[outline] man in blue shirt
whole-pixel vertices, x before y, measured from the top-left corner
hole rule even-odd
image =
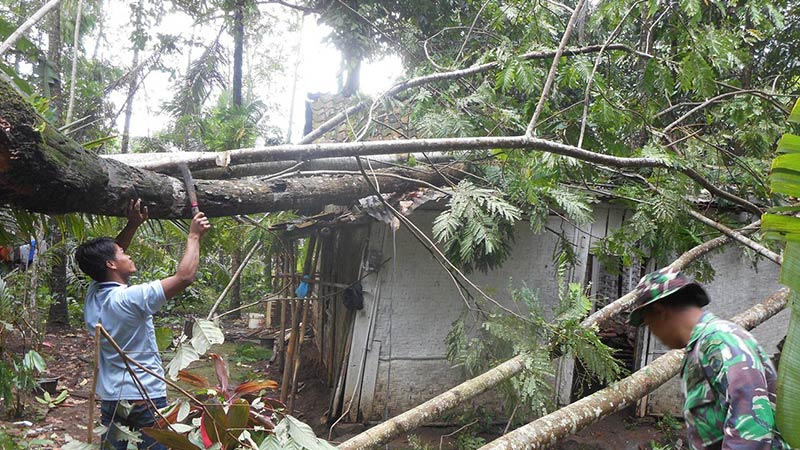
[[[106,339],[101,338],[101,346],[96,393],[102,401],[102,424],[110,427],[103,437],[104,441],[108,438],[116,449],[126,449],[127,441],[113,439],[111,423],[123,425],[135,431],[154,424],[154,409],[166,406],[166,385],[163,379],[164,372],[156,343],[153,316],[168,300],[182,292],[193,282],[198,268],[200,239],[211,227],[203,212],[195,215],[190,226],[185,252],[174,275],[164,279],[128,287],[129,277],[138,270],[126,251],[138,227],[148,219],[147,207],[141,207],[141,200],[131,201],[128,212],[128,223],[115,239],[101,237],[83,243],[76,251],[76,259],[81,269],[93,279],[87,293],[84,309],[84,318],[90,334],[94,335],[96,324],[100,323],[129,357],[162,377],[157,377],[133,365],[129,369],[122,358]],[[166,448],[143,435],[138,448],[159,449]]]

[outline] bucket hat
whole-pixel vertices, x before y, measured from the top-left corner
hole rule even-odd
[[[679,292],[690,295],[694,295],[698,306],[702,307],[709,303],[708,296],[702,287],[682,273],[668,267],[648,274],[642,278],[634,291],[636,295],[634,303],[634,309],[629,313],[628,323],[637,326],[642,325],[644,307]]]

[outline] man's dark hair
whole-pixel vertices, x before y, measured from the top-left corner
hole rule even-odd
[[[115,240],[109,237],[100,237],[88,241],[80,245],[76,250],[75,257],[81,270],[96,281],[101,282],[106,281],[106,262],[110,260],[114,260],[116,253]]]
[[[677,309],[684,309],[688,307],[702,307],[709,303],[708,302],[707,295],[703,289],[697,285],[689,285],[657,302],[658,303],[670,308]]]

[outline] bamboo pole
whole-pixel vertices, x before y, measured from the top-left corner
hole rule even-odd
[[[298,310],[299,302],[294,298],[291,302],[291,326],[290,337],[284,360],[280,396],[280,401],[285,404],[288,397],[291,371],[294,354],[297,342],[299,326],[299,312]],[[293,252],[289,257],[289,270],[287,282],[290,283],[290,289],[294,287],[293,279],[293,275],[296,269],[296,264]]]
[[[294,403],[297,390],[297,385],[296,383],[302,356],[301,351],[308,319],[308,310],[311,302],[310,298],[300,299],[302,306],[301,319],[296,351],[294,355],[294,362],[292,370],[290,393],[290,398],[288,406],[288,414],[293,414]],[[316,267],[316,259],[317,235],[312,235],[309,241],[306,256],[306,260],[304,266],[304,276],[310,274],[312,269]],[[308,295],[312,294],[313,284],[310,284]]]
[[[371,428],[339,445],[339,449],[348,450],[366,448],[382,444],[401,434],[406,433],[439,416],[443,413],[492,388],[521,372],[524,367],[524,357],[519,355],[472,379],[468,380],[449,390],[399,415]],[[720,236],[695,247],[684,253],[670,264],[673,269],[680,270],[707,253],[732,241],[728,236]],[[635,297],[632,293],[628,293],[590,316],[580,324],[584,327],[592,327],[620,313],[631,305]],[[756,231],[760,225],[760,221],[751,224],[741,230],[741,234],[748,234]]]
[[[34,25],[48,12],[53,8],[59,4],[60,0],[51,0],[38,10],[12,33],[7,39],[0,44],[0,56],[8,50]]]
[[[562,438],[575,433],[606,416],[625,408],[663,384],[679,372],[684,355],[684,350],[673,350],[628,377],[606,388],[534,421],[481,447],[480,450],[499,450],[536,449],[551,446]],[[787,305],[789,289],[781,289],[760,303],[730,319],[733,322],[749,330],[762,323],[779,312]]]
[[[260,240],[256,242],[242,261],[224,289],[222,293],[221,293],[209,312],[206,319],[210,321],[218,307],[232,287],[235,282],[239,277],[254,254],[261,246],[261,242]]]

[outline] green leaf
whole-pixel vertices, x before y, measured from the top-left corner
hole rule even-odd
[[[797,400],[800,396],[800,297],[794,289],[790,293],[790,303],[791,313],[787,335],[781,354],[777,385],[776,423],[787,443],[794,448],[800,448],[800,430],[797,426],[800,421],[800,404]],[[793,271],[792,276],[796,279],[800,279],[800,271],[794,263],[791,269]],[[790,250],[788,243],[786,253],[797,253],[798,249],[794,248]],[[800,246],[800,244],[790,244],[794,247]]]
[[[34,89],[32,85],[27,81],[21,77],[19,75],[14,69],[0,62],[0,69],[13,79],[15,85],[22,91],[27,95],[31,95],[34,93]]]
[[[682,11],[687,14],[692,24],[697,24],[702,17],[702,5],[700,0],[680,0],[679,4]]]
[[[185,434],[192,431],[197,428],[195,426],[181,423],[177,423],[173,424],[170,424],[169,427],[170,427],[172,431],[177,432],[175,433]]]
[[[34,350],[29,350],[25,355],[23,359],[23,367],[27,370],[32,370],[38,372],[44,372],[46,369],[46,364],[44,360],[40,354]]]
[[[791,122],[800,123],[800,98],[798,98],[798,99],[795,103],[789,116],[788,119]]]
[[[782,136],[778,143],[776,151],[779,153],[800,153],[800,136],[795,135],[787,133]]]
[[[217,402],[218,403],[207,403],[205,406],[205,411],[202,416],[201,421],[201,426],[205,431],[211,441],[215,443],[224,441],[227,437],[228,426],[227,419],[223,406]]]
[[[762,230],[765,232],[767,237],[796,241],[800,241],[800,218],[782,215],[770,214],[764,214],[762,217]]]
[[[317,438],[310,426],[291,416],[287,415],[276,427],[275,431],[276,435],[280,434],[278,428],[282,426],[281,433],[286,433],[289,437],[303,448],[309,450],[335,450],[336,448],[324,440]]]
[[[157,346],[159,351],[163,351],[167,349],[171,344],[173,340],[174,335],[170,327],[160,327],[155,329],[155,334]]]
[[[769,174],[770,186],[773,192],[778,192],[793,196],[800,196],[800,153],[788,153],[777,157],[773,161]]]
[[[234,444],[245,428],[247,424],[250,409],[249,404],[246,400],[240,399],[228,407],[227,418],[228,433],[225,435],[226,448],[233,448],[229,446]]]
[[[151,427],[142,428],[143,433],[151,437],[168,448],[182,450],[202,450],[201,448],[191,443],[187,437],[182,434],[173,431],[163,430]]]
[[[791,289],[794,293],[800,291],[800,242],[794,241],[789,241],[786,245],[783,254],[783,262],[781,267],[780,282]]]

